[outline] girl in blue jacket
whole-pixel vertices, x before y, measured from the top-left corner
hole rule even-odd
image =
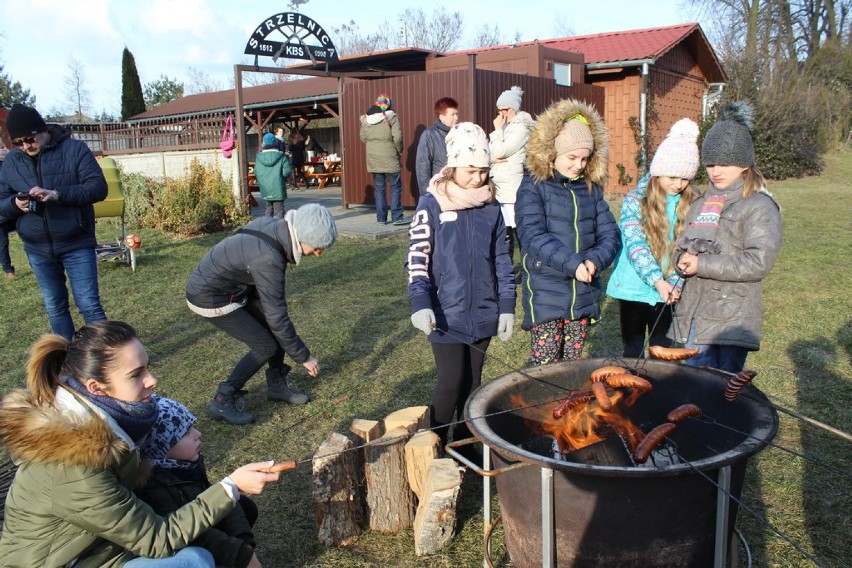
[[[649,172],[623,200],[619,225],[622,233],[623,247],[607,286],[607,295],[619,299],[620,319],[624,357],[637,358],[642,356],[647,331],[650,345],[670,346],[671,342],[666,336],[672,320],[671,305],[679,300],[683,281],[676,273],[673,257],[675,240],[684,233],[684,219],[697,194],[689,184],[696,174],[699,163],[697,140],[699,129],[696,123],[686,117],[674,124],[651,161]]]
[[[528,171],[519,188],[515,206],[518,239],[522,250],[522,285],[524,313],[523,328],[531,331],[531,364],[537,365],[580,357],[590,323],[599,318],[600,281],[598,275],[614,261],[620,245],[619,231],[602,191],[607,169],[607,135],[603,120],[592,106],[567,98],[554,104],[538,117],[530,139],[527,166]]]
[[[427,193],[421,197],[409,230],[410,244],[407,260],[408,291],[412,306],[412,325],[425,333],[432,346],[437,373],[430,409],[430,424],[445,446],[455,411],[461,420],[464,406],[471,391],[480,385],[484,354],[492,337],[497,335],[505,342],[511,337],[514,323],[515,287],[505,228],[499,205],[494,199],[494,187],[488,178],[490,159],[488,139],[483,129],[472,123],[461,123],[452,127],[446,137],[448,164],[430,182]],[[470,434],[466,426],[459,424],[454,430],[454,440],[467,438]]]

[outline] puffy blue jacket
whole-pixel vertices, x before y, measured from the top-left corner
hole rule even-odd
[[[27,252],[45,255],[58,255],[96,246],[94,203],[105,199],[107,195],[107,184],[102,171],[94,156],[86,144],[70,137],[70,132],[50,124],[48,128],[51,138],[34,159],[18,148],[8,154],[0,174],[0,217],[16,220],[16,227]],[[19,192],[28,193],[30,189],[36,186],[60,192],[60,201],[38,203],[36,212],[22,213],[16,205],[14,195]]]
[[[518,192],[515,208],[518,238],[522,251],[522,291],[525,316],[522,327],[528,331],[532,326],[562,318],[576,320],[586,317],[597,319],[600,314],[600,273],[614,261],[620,249],[620,236],[619,229],[599,186],[593,184],[591,193],[584,179],[571,181],[557,172],[554,177],[537,184],[529,175],[525,175]],[[591,260],[597,268],[592,284],[575,281],[576,268],[586,260]]]
[[[428,336],[428,341],[440,343],[472,342],[497,335],[499,314],[515,312],[515,286],[505,227],[499,206],[496,202],[472,209],[441,212],[439,204],[431,193],[421,196],[410,229],[410,244],[406,265],[408,276],[408,291],[412,306],[412,313],[428,308],[434,310],[437,330]],[[438,330],[449,330],[451,335]]]

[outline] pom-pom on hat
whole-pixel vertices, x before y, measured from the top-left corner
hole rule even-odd
[[[392,109],[392,102],[390,97],[386,94],[381,94],[376,98],[375,106],[379,107],[383,111],[387,111]]]
[[[731,165],[743,167],[755,166],[754,145],[750,131],[753,124],[753,108],[748,102],[740,101],[727,104],[720,109],[716,122],[707,133],[702,143],[701,156],[704,165]]]
[[[158,414],[156,422],[146,438],[140,446],[142,452],[155,463],[165,459],[168,453],[190,430],[196,421],[196,417],[182,404],[172,399],[161,397],[156,397],[157,410]]]
[[[656,177],[664,176],[673,178],[694,179],[699,165],[699,155],[697,143],[699,128],[695,122],[688,118],[683,118],[676,122],[658,148],[650,164],[650,175]]]
[[[471,122],[464,122],[451,127],[445,138],[447,153],[447,167],[469,167],[486,168],[490,167],[490,150],[487,135],[481,127]]]
[[[508,107],[516,111],[520,109],[522,97],[524,91],[518,86],[512,86],[509,90],[503,91],[496,101],[496,107]]]
[[[332,245],[336,240],[337,233],[335,224],[332,214],[327,208],[315,203],[310,203],[300,207],[294,212],[293,227],[299,242],[315,249],[324,249]]]
[[[273,133],[267,133],[263,135],[262,142],[263,149],[271,148],[276,146],[276,139]]]
[[[9,111],[6,120],[6,128],[9,135],[12,140],[30,136],[47,130],[47,126],[39,112],[35,109],[16,102]]]
[[[566,118],[565,123],[554,141],[555,150],[557,156],[579,149],[587,149],[594,152],[594,140],[590,129],[588,120],[581,114],[576,114]]]

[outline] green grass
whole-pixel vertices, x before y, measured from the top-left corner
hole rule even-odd
[[[321,363],[322,375],[312,381],[299,369],[295,379],[311,391],[314,399],[309,405],[294,407],[266,402],[261,374],[249,381],[248,406],[259,418],[254,426],[239,428],[208,420],[204,410],[217,385],[244,352],[244,347],[187,310],[182,292],[189,273],[206,250],[225,235],[178,240],[144,229],[137,273],[116,262],[100,263],[101,299],[109,316],[135,325],[149,351],[153,372],[161,378],[160,393],[183,401],[198,415],[212,477],[222,476],[249,459],[308,459],[331,431],[347,432],[352,418],[378,419],[404,406],[428,404],[434,379],[434,361],[425,339],[410,325],[403,267],[406,241],[402,238],[371,242],[344,238],[321,257],[288,269],[289,307],[297,329]],[[852,279],[849,181],[852,177],[852,153],[830,155],[824,176],[770,184],[782,208],[785,231],[782,255],[764,286],[766,317],[762,350],[750,356],[748,366],[760,372],[755,383],[777,404],[847,431],[852,430],[852,299],[847,288]],[[414,557],[412,531],[387,536],[366,532],[346,549],[327,549],[317,544],[309,464],[303,463],[257,499],[262,514],[256,528],[261,562],[267,566],[391,566],[436,567],[482,566],[481,482],[477,476],[466,475],[460,504],[458,535],[442,554],[427,558]],[[743,502],[826,566],[852,566],[850,480],[826,467],[771,447],[751,461]],[[27,346],[48,329],[41,299],[16,235],[12,237],[12,253],[20,278],[0,284],[0,392],[24,385]],[[852,471],[850,443],[783,414],[777,443],[847,472]],[[804,557],[743,510],[738,521],[751,546],[756,566],[806,566]],[[528,335],[518,328],[510,343],[492,342],[484,373],[486,381],[526,365]],[[621,349],[616,303],[606,300],[601,324],[595,328],[588,344],[589,356],[617,355]],[[493,556],[501,566],[508,566],[499,528],[494,537]],[[114,238],[117,228],[103,222],[98,229],[102,239]]]

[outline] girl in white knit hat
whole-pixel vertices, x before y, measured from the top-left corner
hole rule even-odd
[[[619,225],[622,235],[623,247],[607,286],[606,294],[619,300],[620,318],[624,357],[637,358],[642,356],[647,332],[650,345],[670,346],[671,341],[665,337],[673,318],[670,306],[679,299],[683,279],[677,275],[673,258],[675,240],[684,233],[684,217],[698,194],[689,182],[695,177],[699,163],[697,140],[699,129],[696,123],[688,118],[683,118],[674,124],[651,161],[649,172],[623,200]]]

